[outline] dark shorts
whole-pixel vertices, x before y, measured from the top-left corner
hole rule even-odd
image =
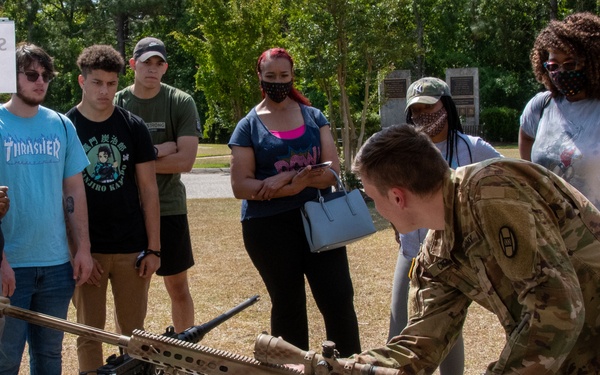
[[[168,276],[177,274],[191,268],[194,264],[193,254],[192,249],[187,215],[177,215],[161,216],[160,230],[161,240],[161,266],[156,273],[160,276]]]

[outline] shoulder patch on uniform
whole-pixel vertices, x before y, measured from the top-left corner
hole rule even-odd
[[[499,231],[499,238],[500,246],[503,252],[507,258],[511,258],[515,256],[517,252],[517,240],[515,235],[512,229],[504,225]]]

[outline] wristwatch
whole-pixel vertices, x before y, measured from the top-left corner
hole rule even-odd
[[[160,258],[162,252],[148,249],[145,250],[144,250],[138,255],[136,259],[135,266],[136,269],[140,267],[141,263],[141,262],[147,255],[152,254]]]

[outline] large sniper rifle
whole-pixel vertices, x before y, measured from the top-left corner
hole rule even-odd
[[[90,371],[80,372],[80,375],[94,374],[99,375],[150,375],[163,374],[164,370],[157,370],[156,365],[136,359],[126,353],[118,356],[114,354],[107,359],[107,363],[96,370]],[[222,314],[208,322],[200,325],[193,326],[180,333],[175,332],[174,327],[168,327],[163,335],[183,341],[193,343],[199,342],[209,331],[255,303],[260,299],[257,294],[228,311]]]
[[[333,343],[329,341],[323,342],[323,355],[317,354],[313,351],[304,351],[278,338],[263,333],[258,336],[254,350],[255,359],[181,340],[175,337],[154,334],[140,330],[134,330],[130,337],[109,332],[85,325],[11,306],[5,298],[0,298],[0,316],[4,315],[24,320],[34,324],[63,331],[97,341],[117,346],[127,351],[128,355],[135,359],[150,363],[165,374],[245,375],[249,374],[258,375],[343,375],[400,375],[398,370],[357,363],[351,360],[339,359]],[[304,371],[286,366],[286,364],[304,364]]]

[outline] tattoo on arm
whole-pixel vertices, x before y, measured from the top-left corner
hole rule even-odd
[[[66,211],[67,213],[72,214],[74,211],[74,201],[73,197],[69,196],[66,199],[65,205]]]

